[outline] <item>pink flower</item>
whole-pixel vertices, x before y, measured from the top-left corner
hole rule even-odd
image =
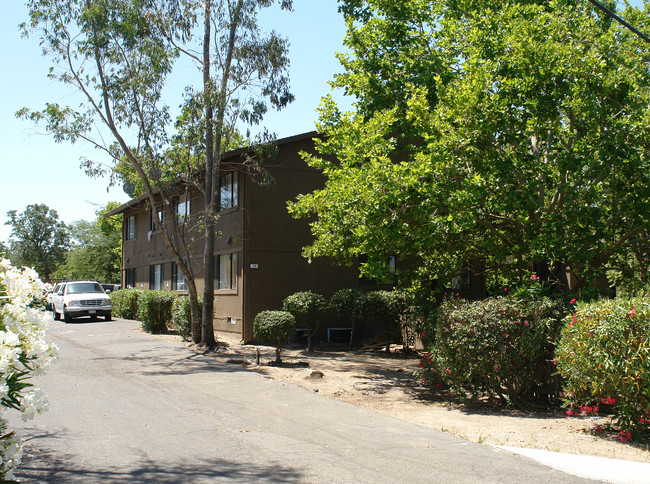
[[[615,399],[612,397],[609,396],[604,398],[601,397],[601,402],[604,404],[610,405],[615,403]]]
[[[504,287],[504,292],[507,292],[508,290],[507,286],[505,289]]]
[[[570,304],[574,304],[576,301],[575,297],[574,299],[573,297],[569,302]]]
[[[570,416],[574,415],[574,412],[571,410],[567,410],[566,413],[569,417]]]
[[[552,361],[553,361],[553,365],[557,365],[558,363],[555,357],[554,357]]]
[[[633,306],[632,310],[627,313],[630,317],[630,318],[634,318],[634,317],[636,313],[636,308],[634,307]]]
[[[619,440],[620,440],[625,443],[629,442],[629,441],[631,438],[631,433],[628,431],[621,431],[620,435],[619,436]]]
[[[448,368],[447,367],[446,371],[449,375],[451,372],[452,371]]]
[[[588,406],[584,406],[579,409],[583,412],[587,413],[591,413],[592,411],[592,407]]]
[[[532,274],[531,277],[532,280],[537,281],[540,279],[539,276],[535,275],[537,274]]]
[[[529,326],[529,323],[526,319],[524,322],[525,326]]]

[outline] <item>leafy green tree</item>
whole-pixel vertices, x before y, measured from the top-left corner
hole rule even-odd
[[[81,97],[80,108],[71,108],[52,103],[40,111],[21,110],[18,115],[44,125],[57,141],[88,141],[105,153],[114,162],[108,167],[85,159],[88,174],[99,175],[109,170],[113,176],[137,174],[139,184],[151,207],[162,207],[166,223],[162,224],[157,210],[152,210],[156,225],[188,285],[192,318],[192,341],[210,347],[216,345],[213,328],[214,284],[212,277],[204,277],[204,304],[200,311],[194,271],[189,261],[195,232],[200,231],[204,249],[203,274],[212,274],[214,269],[215,221],[218,209],[218,185],[223,149],[237,139],[236,124],[258,125],[269,107],[280,109],[293,100],[288,85],[288,42],[273,32],[263,35],[257,24],[257,11],[277,3],[284,9],[291,10],[292,0],[166,0],[29,0],[30,21],[22,25],[24,34],[37,35],[52,66],[50,76],[77,90]],[[175,124],[162,94],[165,83],[181,55],[196,66],[200,75],[184,92],[181,114]],[[197,219],[176,217],[174,199],[190,191],[193,186],[203,192],[205,212]],[[111,171],[119,163],[129,163],[130,169],[115,173]]]
[[[322,316],[328,308],[328,301],[321,295],[310,291],[298,292],[291,295],[284,299],[283,304],[283,310],[289,312],[295,317],[296,323],[301,327],[307,329],[307,352],[313,352],[312,338],[318,329]]]
[[[255,316],[254,321],[254,333],[255,337],[272,343],[276,347],[275,356],[275,363],[279,365],[281,362],[281,350],[287,344],[296,324],[296,319],[290,312],[284,311],[262,311]]]
[[[50,280],[52,274],[57,266],[62,263],[69,246],[69,232],[64,223],[59,220],[58,213],[44,204],[29,204],[20,215],[16,210],[7,211],[7,215],[9,219],[5,224],[11,226],[10,245],[10,257],[14,265],[32,267],[37,271],[43,280]]]
[[[355,112],[341,112],[331,99],[324,99],[318,129],[326,136],[316,145],[321,156],[306,158],[311,165],[322,169],[327,179],[325,189],[300,197],[289,209],[296,217],[317,216],[311,227],[316,241],[304,250],[306,257],[327,256],[349,263],[365,253],[369,258],[361,270],[372,277],[386,272],[386,255],[397,254],[403,262],[401,282],[424,288],[434,281],[447,285],[466,261],[480,259],[487,275],[520,278],[534,270],[562,290],[577,290],[601,278],[610,266],[621,263],[647,280],[650,209],[649,119],[650,79],[646,66],[650,47],[585,2],[564,1],[536,2],[473,0],[430,2],[421,1],[344,0],[340,6],[349,27],[345,42],[351,53],[340,56],[345,70],[333,83],[356,98]],[[650,31],[648,11],[627,6],[623,16],[641,30]]]
[[[93,223],[83,220],[72,223],[69,228],[73,244],[65,258],[65,263],[57,268],[53,276],[58,279],[86,279],[95,280],[106,283],[119,283],[121,271],[121,215],[110,219],[105,219],[104,214],[117,206],[116,202],[112,202],[105,208],[97,211],[97,218]]]

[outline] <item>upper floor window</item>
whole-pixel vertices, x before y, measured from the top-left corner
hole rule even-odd
[[[238,262],[238,253],[231,253],[215,256],[215,289],[222,290],[232,290],[237,288]]]
[[[175,262],[172,262],[172,290],[183,291],[187,290],[187,286],[185,278],[183,274],[180,270]]]
[[[136,238],[136,218],[134,214],[126,219],[125,226],[125,240],[132,240]]]
[[[176,212],[179,222],[183,222],[187,216],[188,218],[190,214],[190,198],[188,194],[186,194],[179,197],[177,201],[176,208]]]
[[[238,206],[238,181],[237,172],[233,172],[220,177],[219,181],[220,185],[220,210],[224,210]]]
[[[155,214],[152,210],[150,213],[150,231],[155,233],[158,229],[155,224]],[[156,209],[158,216],[159,219],[162,223],[163,219],[163,212],[162,208],[157,207]]]
[[[372,286],[379,285],[396,285],[396,256],[392,255],[387,258],[386,262],[388,266],[388,273],[385,278],[380,280],[371,278],[366,276],[362,276],[360,282],[363,285],[368,285]],[[363,264],[368,261],[368,256],[364,254],[359,257],[359,262]]]

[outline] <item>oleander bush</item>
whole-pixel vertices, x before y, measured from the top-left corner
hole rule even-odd
[[[448,299],[441,304],[435,316],[435,325],[424,329],[424,334],[435,335],[424,340],[427,344],[420,366],[423,378],[432,384],[445,383],[462,398],[468,393],[472,398],[489,397],[503,404],[515,404],[531,398],[540,378],[539,372],[553,356],[554,347],[558,340],[567,309],[563,302],[544,297],[536,299],[524,298],[498,297],[472,302],[459,299]]]
[[[621,430],[621,439],[650,440],[650,297],[638,297],[629,299],[604,300],[578,305],[576,312],[567,316],[556,354],[558,372],[564,378],[566,404],[571,407],[567,413],[594,412],[606,405],[613,413]]]
[[[283,310],[291,313],[296,318],[296,323],[299,327],[307,329],[307,352],[313,352],[312,338],[319,326],[321,319],[325,312],[329,307],[327,300],[322,295],[314,293],[310,291],[305,292],[298,292],[291,295],[284,299],[283,304]]]
[[[287,343],[291,334],[294,330],[296,323],[295,317],[287,311],[262,311],[255,316],[254,321],[254,337],[270,343],[276,347],[276,363],[281,364],[281,350]]]
[[[47,410],[48,406],[46,397],[42,389],[34,387],[32,378],[45,373],[56,359],[58,350],[56,345],[46,340],[46,331],[52,318],[49,312],[44,311],[44,286],[33,269],[26,268],[18,269],[12,266],[9,260],[0,257],[0,391],[2,395],[0,404],[0,482],[13,482],[14,471],[21,461],[22,449],[22,440],[10,427],[5,413],[9,408],[20,412],[23,420],[27,421]]]
[[[126,319],[136,320],[138,317],[138,297],[143,291],[132,289],[120,289],[120,290],[112,292],[109,295],[113,309],[113,316]]]
[[[168,325],[172,323],[172,311],[174,299],[178,296],[172,293],[161,290],[147,290],[140,293],[138,299],[138,307],[137,318],[141,323],[143,330],[150,333],[166,333]]]
[[[174,327],[186,342],[191,338],[191,323],[190,304],[189,297],[183,296],[179,296],[174,299],[172,310],[172,322]],[[202,310],[202,297],[199,297],[199,310]],[[215,304],[216,302],[216,296],[215,298]]]

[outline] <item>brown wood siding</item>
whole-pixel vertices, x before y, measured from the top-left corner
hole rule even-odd
[[[259,186],[246,179],[243,192],[246,210],[245,222],[246,234],[246,247],[243,267],[245,284],[244,311],[244,340],[252,340],[252,325],[255,315],[263,310],[281,309],[283,299],[296,292],[310,290],[328,297],[337,290],[346,287],[358,287],[357,268],[334,266],[331,260],[319,258],[310,263],[301,255],[303,247],[311,243],[312,239],[308,221],[303,219],[297,220],[290,216],[287,210],[287,201],[294,200],[300,194],[306,194],[323,186],[324,178],[319,171],[309,168],[298,154],[301,150],[313,152],[313,140],[305,139],[289,144],[280,146],[277,158],[269,163],[269,171],[274,180],[270,186]]]

